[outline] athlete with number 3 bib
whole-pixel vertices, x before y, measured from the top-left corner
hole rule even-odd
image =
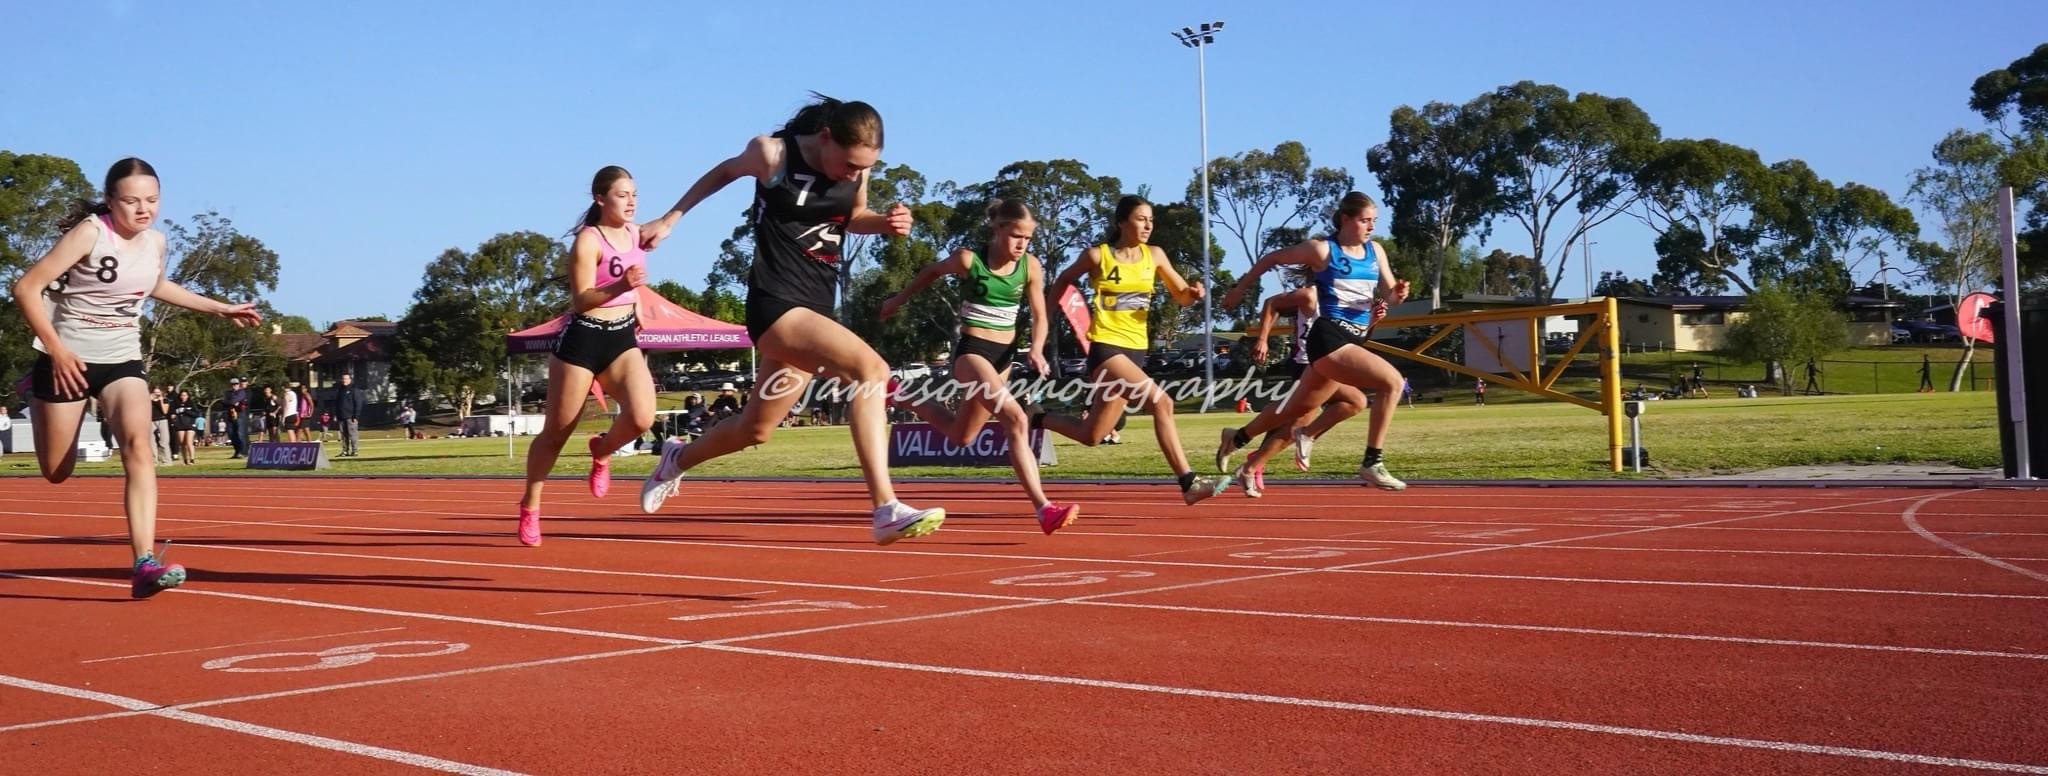
[[[945,510],[913,508],[896,500],[887,463],[888,426],[884,392],[889,366],[871,347],[833,317],[832,308],[845,233],[906,236],[913,222],[908,208],[899,203],[883,215],[867,207],[868,174],[883,146],[883,122],[866,102],[845,102],[813,93],[817,99],[797,112],[778,133],[754,138],[740,154],[718,164],[695,183],[667,214],[645,226],[642,243],[650,249],[666,238],[679,219],[695,205],[741,177],[755,178],[755,200],[750,215],[756,250],[746,301],[746,327],[761,356],[750,403],[688,444],[672,438],[665,443],[654,471],[643,483],[641,507],[652,514],[675,492],[682,474],[700,464],[766,441],[799,399],[815,373],[824,373],[855,383],[849,417],[856,453],[873,502],[873,539],[880,545],[930,534],[944,521]]]
[[[78,437],[87,397],[100,402],[102,422],[112,424],[125,474],[124,505],[133,557],[131,596],[144,599],[186,581],[184,567],[164,564],[162,550],[152,551],[157,503],[150,400],[139,323],[143,305],[152,299],[250,326],[261,321],[252,303],[231,304],[201,296],[166,278],[166,237],[151,227],[159,211],[160,183],[153,168],[142,159],[126,158],[112,165],[105,178],[103,203],[81,203],[63,237],[16,281],[11,291],[35,338],[38,355],[28,379],[35,451],[42,476],[53,484],[68,480],[76,463]]]

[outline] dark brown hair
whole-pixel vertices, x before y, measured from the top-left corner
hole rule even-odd
[[[131,176],[140,175],[157,178],[157,173],[149,163],[136,157],[127,157],[116,162],[109,168],[104,180],[101,199],[97,201],[78,200],[62,223],[67,230],[94,216],[112,212],[108,203],[113,197],[115,188],[119,181]]]
[[[593,178],[591,186],[591,195],[595,200],[604,197],[615,182],[619,180],[632,178],[631,174],[623,167],[616,165],[609,165],[600,169]],[[597,226],[601,219],[602,205],[594,200],[584,213],[578,228]]]
[[[1368,209],[1376,209],[1377,205],[1371,197],[1361,192],[1353,191],[1348,193],[1341,199],[1335,212],[1332,217],[1333,238],[1343,218],[1357,215]]]
[[[843,147],[864,145],[879,149],[884,146],[884,132],[882,119],[877,111],[867,103],[858,101],[846,102],[812,91],[813,102],[800,109],[784,125],[783,132],[791,136],[813,134],[822,130],[828,131],[835,142]]]

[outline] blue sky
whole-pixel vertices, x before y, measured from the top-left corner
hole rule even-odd
[[[272,303],[319,323],[360,314],[402,315],[427,260],[513,229],[562,233],[586,203],[589,177],[602,164],[622,163],[637,175],[644,214],[666,207],[704,170],[784,119],[812,89],[876,104],[888,125],[887,161],[913,166],[934,180],[981,181],[1012,160],[1067,158],[1176,197],[1199,161],[1194,58],[1167,31],[1212,18],[1229,24],[1208,58],[1211,156],[1301,139],[1319,164],[1349,168],[1365,191],[1378,194],[1363,154],[1385,136],[1388,111],[1400,104],[1463,100],[1524,78],[1636,100],[1670,137],[1712,137],[1756,148],[1768,162],[1798,156],[1835,183],[1858,181],[1903,197],[1908,176],[1948,129],[1982,125],[1966,106],[1969,82],[2048,40],[2048,8],[2038,0],[1687,3],[1591,2],[1537,6],[1514,2],[1360,3],[610,3],[161,3],[93,0],[75,3],[9,3],[10,55],[0,83],[0,148],[75,158],[94,182],[121,155],[142,155],[163,173],[165,218],[216,208],[281,254],[284,272]],[[699,207],[651,260],[650,274],[696,287],[750,195],[742,182]],[[1648,231],[1624,216],[1595,233],[1594,266],[1646,277],[1655,264]],[[1527,234],[1502,223],[1486,246],[1527,252]],[[1561,290],[1581,293],[1576,265]]]

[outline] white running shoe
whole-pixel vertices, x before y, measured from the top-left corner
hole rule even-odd
[[[1292,432],[1294,460],[1298,470],[1304,472],[1310,471],[1311,452],[1315,441],[1314,437],[1306,434],[1304,428],[1297,428]]]
[[[1361,467],[1358,474],[1363,481],[1381,489],[1391,491],[1401,491],[1407,487],[1406,483],[1392,476],[1382,463],[1376,463],[1369,466]]]
[[[873,515],[873,538],[877,544],[887,546],[901,539],[922,537],[931,534],[939,528],[946,515],[944,508],[932,508],[920,510],[897,501],[875,508]]]
[[[1183,493],[1184,503],[1188,505],[1192,505],[1227,491],[1234,480],[1229,476],[1221,477],[1197,477]]]
[[[674,456],[686,445],[679,439],[672,437],[664,442],[655,468],[643,482],[640,499],[641,509],[648,514],[656,514],[663,503],[674,494],[678,488],[682,473],[673,466]]]

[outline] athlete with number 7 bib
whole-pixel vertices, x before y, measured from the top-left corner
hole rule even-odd
[[[799,110],[778,133],[754,138],[741,153],[718,164],[695,183],[667,214],[645,226],[642,244],[651,249],[669,234],[679,219],[695,205],[741,177],[755,178],[755,200],[750,215],[756,253],[749,277],[745,316],[748,333],[761,356],[749,403],[687,445],[674,437],[665,443],[654,471],[643,483],[641,507],[651,515],[675,492],[682,474],[700,464],[766,441],[803,394],[814,374],[826,374],[854,383],[849,417],[855,450],[873,502],[873,540],[884,545],[934,532],[946,517],[943,508],[917,509],[896,500],[887,463],[888,425],[884,395],[889,366],[871,347],[833,317],[832,308],[845,233],[907,236],[913,221],[909,209],[899,203],[883,215],[867,208],[868,173],[883,147],[883,123],[878,113],[864,102],[845,102],[813,93],[817,100]]]
[[[81,203],[63,237],[16,281],[11,290],[34,336],[38,355],[28,379],[35,450],[42,477],[55,484],[68,480],[76,464],[78,439],[87,397],[100,402],[102,423],[111,423],[125,473],[124,504],[133,556],[131,596],[144,599],[186,581],[184,567],[164,564],[162,550],[152,551],[157,503],[150,400],[139,323],[142,307],[150,298],[247,326],[261,321],[252,303],[232,304],[197,295],[166,277],[166,239],[151,227],[159,211],[160,183],[153,168],[142,159],[126,158],[114,164],[105,177],[103,203]]]

